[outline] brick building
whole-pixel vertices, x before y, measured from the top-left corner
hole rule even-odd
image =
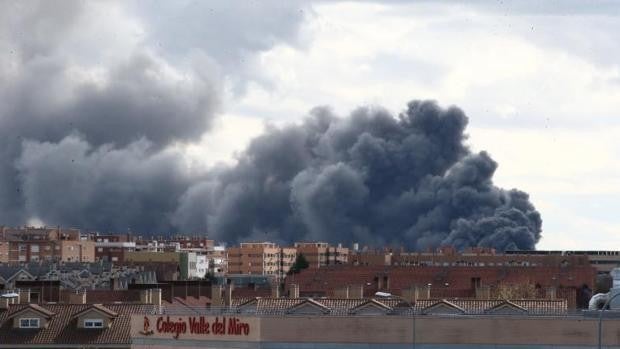
[[[86,238],[81,236],[80,231],[76,229],[44,228],[34,228],[30,227],[22,228],[12,228],[2,227],[0,230],[0,263],[25,263],[42,261],[47,262],[91,262],[95,261],[95,243]]]
[[[112,262],[122,264],[125,258],[125,253],[135,251],[136,247],[135,239],[129,234],[98,234],[90,236],[90,239],[95,242],[95,261]]]
[[[470,298],[480,296],[480,292],[486,293],[486,297],[499,297],[503,289],[530,286],[537,297],[556,298],[566,298],[570,307],[584,306],[584,298],[589,298],[596,280],[596,270],[585,261],[579,258],[562,260],[553,266],[550,261],[548,265],[499,264],[469,265],[456,262],[451,263],[443,262],[431,265],[401,266],[356,266],[346,265],[334,266],[318,269],[307,269],[286,279],[287,289],[294,285],[298,285],[301,296],[331,296],[346,286],[362,286],[364,295],[369,296],[379,291],[400,295],[413,287],[428,288],[429,297],[447,297]]]
[[[271,275],[282,277],[286,274],[294,263],[297,253],[295,248],[285,247],[280,247],[273,243],[269,242],[255,242],[251,243],[241,243],[239,247],[233,247],[228,249],[228,274],[248,274]]]
[[[318,268],[328,266],[326,265],[344,264],[348,263],[349,249],[345,248],[340,245],[336,246],[332,246],[324,242],[296,242],[294,245],[298,254],[302,254],[308,262],[310,268]]]

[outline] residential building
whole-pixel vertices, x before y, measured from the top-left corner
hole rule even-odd
[[[233,247],[228,249],[228,274],[247,274],[274,275],[278,277],[284,277],[294,263],[296,256],[296,249],[289,247],[280,247],[274,243],[268,242],[250,242],[248,243],[241,243],[239,247]]]
[[[337,246],[332,246],[324,242],[296,242],[294,245],[298,254],[302,254],[309,264],[309,268],[318,268],[338,264],[344,264],[348,263],[349,249],[344,247],[340,244]]]
[[[208,261],[208,265],[209,267],[208,272],[212,275],[219,276],[228,274],[228,252],[225,246],[221,245],[216,245],[211,248],[207,249],[206,254]]]
[[[184,280],[200,278],[204,278],[208,269],[208,260],[206,255],[183,251],[175,252],[134,251],[132,252],[126,252],[124,260],[125,264],[129,266],[134,266],[139,265],[149,270],[155,270],[157,273],[157,279],[169,279],[173,280],[177,279]]]
[[[95,261],[95,243],[86,237],[81,236],[80,231],[76,229],[44,228],[35,228],[31,227],[19,228],[10,228],[2,227],[0,230],[0,263],[17,263],[42,262],[91,262]]]
[[[566,258],[569,256],[584,256],[588,258],[592,266],[597,270],[599,274],[608,274],[613,268],[620,267],[620,251],[614,250],[534,250],[520,250],[518,251],[506,251],[506,254],[514,256],[560,256],[560,258]]]

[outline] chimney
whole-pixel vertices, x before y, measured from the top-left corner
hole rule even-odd
[[[81,291],[73,292],[69,294],[69,303],[72,304],[86,304],[87,302],[86,292],[87,291],[83,290]]]
[[[280,296],[280,284],[275,282],[271,284],[271,297],[274,298],[279,298]]]
[[[151,292],[151,298],[152,304],[156,305],[157,306],[161,306],[162,304],[162,289],[159,288],[150,290]]]
[[[9,303],[9,298],[5,297],[0,297],[0,310],[8,310],[10,302]]]
[[[486,285],[484,285],[476,287],[475,292],[476,298],[479,299],[491,299],[490,286]]]
[[[225,306],[230,307],[232,304],[232,292],[234,288],[234,284],[231,283],[231,284],[226,285],[225,292],[225,298],[224,303],[225,301]]]
[[[111,283],[112,290],[117,290],[121,289],[119,285],[120,284],[119,281],[121,281],[117,278],[113,278],[111,282]]]
[[[419,299],[420,295],[420,289],[418,286],[412,285],[409,289],[404,289],[402,295],[404,299],[411,303],[415,302]]]
[[[548,287],[547,290],[546,294],[548,299],[554,300],[557,299],[557,288],[552,286],[550,287]]]
[[[150,289],[140,290],[140,303],[145,304],[152,304],[152,294]]]
[[[349,286],[344,286],[346,287],[339,288],[334,291],[334,297],[336,298],[345,299],[349,299],[350,295],[350,290]]]
[[[296,299],[294,298],[299,298],[299,285],[295,284],[291,284],[289,288],[289,298],[291,298]]]
[[[360,299],[364,298],[364,286],[362,285],[353,285],[349,287],[349,297],[352,299]]]
[[[211,288],[211,306],[219,307],[223,306],[222,290],[222,286],[220,285],[213,285]]]
[[[30,293],[30,289],[21,289],[19,290],[20,300],[20,304],[28,304],[31,302]]]

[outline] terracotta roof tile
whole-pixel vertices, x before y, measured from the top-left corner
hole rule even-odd
[[[15,305],[6,311],[0,311],[0,343],[7,345],[16,344],[28,344],[32,345],[45,344],[79,344],[83,345],[92,344],[115,344],[130,345],[130,322],[131,314],[156,314],[159,308],[153,305],[135,304],[109,304],[103,305],[111,311],[118,314],[109,328],[97,329],[78,329],[75,318],[77,314],[92,307],[91,305],[75,304],[46,304],[45,309],[56,314],[49,319],[47,328],[22,330],[13,328],[10,319],[13,315],[32,305]]]
[[[76,314],[75,317],[77,317],[93,309],[101,312],[105,314],[111,318],[115,318],[118,317],[118,313],[115,312],[106,307],[101,304],[93,304],[91,306]]]
[[[23,312],[28,310],[32,310],[41,314],[45,316],[45,318],[50,318],[55,315],[57,315],[55,313],[37,304],[28,304],[28,305],[24,307],[20,310],[12,313],[10,317],[11,318]]]

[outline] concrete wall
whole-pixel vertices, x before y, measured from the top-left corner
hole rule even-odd
[[[572,317],[559,318],[545,317],[499,316],[478,316],[474,317],[460,316],[416,316],[416,318],[395,316],[353,316],[347,317],[323,316],[242,318],[243,321],[255,321],[253,327],[261,329],[258,336],[246,341],[241,338],[227,338],[225,345],[223,340],[211,337],[189,336],[181,335],[177,340],[169,336],[142,336],[137,334],[142,325],[142,317],[133,319],[132,326],[133,342],[136,346],[145,345],[166,347],[181,343],[185,346],[200,346],[236,348],[283,348],[288,347],[311,348],[367,348],[372,347],[411,348],[415,341],[415,348],[490,348],[519,345],[519,348],[596,348],[598,323],[596,318]],[[620,319],[605,319],[603,329],[603,346],[620,347]]]

